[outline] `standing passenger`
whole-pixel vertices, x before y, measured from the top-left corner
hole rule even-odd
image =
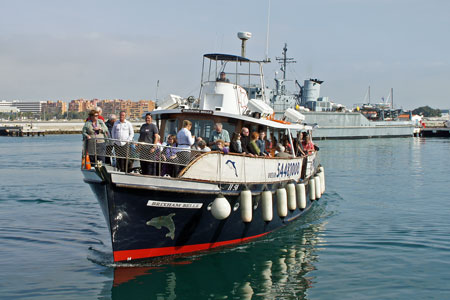
[[[114,165],[113,162],[112,153],[113,155],[113,145],[110,140],[109,142],[106,143],[106,153],[105,162],[109,164]],[[108,129],[108,135],[111,139],[112,135],[112,131],[115,121],[116,123],[117,118],[115,114],[111,114],[109,117],[108,121],[105,122],[106,125]]]
[[[263,130],[261,130],[259,134],[259,138],[256,142],[262,154],[262,155],[267,156],[270,154],[266,151],[266,144],[267,140],[265,139],[266,135],[266,132]]]
[[[195,140],[195,136],[192,136],[191,132],[190,131],[192,127],[192,123],[188,120],[184,120],[182,124],[182,129],[179,130],[177,134],[178,148],[187,149],[182,151],[178,152],[178,159],[180,164],[185,166],[189,163],[190,159],[190,149],[193,144],[194,144]],[[176,171],[179,171],[179,167],[178,170]]]
[[[105,162],[105,151],[106,151],[104,138],[108,136],[108,130],[105,124],[102,120],[99,120],[99,115],[97,111],[91,110],[89,113],[89,117],[88,121],[84,125],[82,131],[83,137],[86,141],[87,145],[87,150],[89,157],[92,162],[96,162],[97,158],[103,162]]]
[[[155,140],[156,135],[158,135],[158,129],[155,124],[152,123],[152,117],[150,113],[145,114],[145,123],[141,126],[140,131],[140,135],[138,141],[149,144],[153,144]],[[154,171],[155,163],[153,162],[149,162],[150,151],[153,147],[150,145],[140,144],[139,150],[141,170],[142,170],[142,174],[147,175],[154,175]]]
[[[133,161],[130,159],[131,149],[129,142],[133,141],[134,133],[133,127],[130,122],[126,120],[126,115],[125,111],[121,111],[119,116],[119,120],[116,121],[113,127],[112,134],[112,138],[119,141],[114,141],[115,145],[115,152],[117,157],[117,166],[121,172],[131,171]]]
[[[252,155],[249,149],[250,139],[249,133],[249,129],[247,127],[243,127],[241,131],[241,139],[240,137],[242,148],[242,153],[244,154],[248,154]]]

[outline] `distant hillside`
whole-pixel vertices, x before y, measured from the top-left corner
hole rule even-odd
[[[412,112],[413,114],[422,115],[425,117],[440,117],[441,115],[441,111],[438,109],[434,109],[428,106],[424,106],[414,109]]]

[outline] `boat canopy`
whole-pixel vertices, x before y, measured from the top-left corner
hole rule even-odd
[[[228,54],[212,53],[213,54],[205,54],[204,57],[205,57],[212,60],[219,61],[230,61],[237,62],[235,61],[242,62],[253,62],[249,59],[241,56],[232,55]]]
[[[278,129],[288,129],[297,131],[308,130],[312,130],[312,126],[304,124],[294,123],[275,121],[261,118],[259,119],[248,116],[243,115],[239,115],[222,112],[205,110],[187,109],[170,109],[168,110],[156,110],[151,112],[152,116],[159,120],[159,115],[174,114],[180,114],[191,113],[201,115],[205,115],[206,118],[211,118],[211,116],[227,117],[232,119],[241,120],[247,122]]]

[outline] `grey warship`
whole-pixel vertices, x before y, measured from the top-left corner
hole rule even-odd
[[[357,107],[354,111],[350,111],[341,105],[329,101],[328,97],[320,97],[320,88],[323,81],[316,79],[306,79],[302,85],[295,79],[295,83],[299,90],[299,93],[293,93],[287,90],[286,85],[286,68],[289,63],[295,63],[292,58],[287,58],[287,45],[285,44],[281,58],[276,58],[281,64],[281,78],[275,78],[275,88],[271,90],[266,89],[266,98],[269,98],[270,104],[273,108],[275,113],[275,117],[283,117],[286,111],[294,109],[304,115],[304,122],[315,126],[314,139],[346,139],[369,138],[392,137],[413,137],[415,125],[411,120],[401,121],[398,117],[400,113],[400,109],[393,109],[393,105],[364,104]],[[248,91],[254,98],[258,98],[259,90],[255,89]]]

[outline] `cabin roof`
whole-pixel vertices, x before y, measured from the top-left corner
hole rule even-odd
[[[223,112],[215,111],[208,111],[192,109],[172,109],[168,110],[155,110],[151,112],[152,116],[158,115],[169,114],[180,114],[185,113],[209,116],[215,116],[226,117],[240,120],[265,126],[267,126],[272,128],[298,130],[311,130],[313,126],[303,124],[293,123],[289,124],[277,122],[272,120],[254,118],[249,116],[232,114]]]

